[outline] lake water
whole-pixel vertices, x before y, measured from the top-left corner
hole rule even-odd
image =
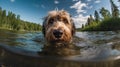
[[[39,52],[41,52],[44,45],[45,41],[41,32],[19,32],[4,30],[0,30],[0,65],[4,65],[8,67],[119,67],[120,65],[120,31],[110,31],[92,32],[76,32],[76,37],[74,37],[78,40],[73,42],[79,49],[77,51],[79,50],[79,54],[70,56],[58,56],[44,55],[40,55]]]

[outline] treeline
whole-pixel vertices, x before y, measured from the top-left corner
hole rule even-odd
[[[120,13],[118,12],[120,12],[117,6],[113,1],[114,0],[110,0],[111,8],[111,14],[110,11],[103,7],[98,11],[96,10],[95,9],[94,16],[90,15],[87,20],[87,22],[84,26],[83,24],[81,29],[78,30],[87,31],[105,31],[116,30],[120,30]],[[101,14],[101,18],[100,16]]]
[[[20,17],[20,15],[17,15],[9,11],[8,12],[7,14],[6,10],[2,10],[1,6],[0,8],[0,29],[7,29],[11,30],[24,31],[40,31],[41,29],[41,25],[34,23],[29,22],[21,20]]]

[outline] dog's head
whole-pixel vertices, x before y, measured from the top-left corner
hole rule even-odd
[[[63,10],[59,10],[61,11],[51,11],[47,14],[49,15],[45,17],[42,28],[42,31],[46,40],[50,43],[54,43],[65,42],[71,42],[71,40],[73,36],[75,33],[75,26],[71,17],[69,13]]]

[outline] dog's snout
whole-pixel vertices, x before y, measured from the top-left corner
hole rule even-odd
[[[61,38],[63,33],[63,31],[61,30],[55,30],[54,29],[53,34],[56,38]]]

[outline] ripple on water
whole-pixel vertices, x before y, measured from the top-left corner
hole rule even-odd
[[[80,47],[80,52],[79,59],[80,57],[89,58],[87,57],[91,58],[89,57],[94,58],[103,58],[115,55],[120,55],[119,49],[120,49],[119,43],[120,37],[120,32],[107,31],[109,32],[76,32],[76,38],[77,36],[78,40],[73,42],[78,42],[74,44],[78,47]],[[4,32],[0,32],[1,33],[0,35],[1,39],[0,37],[0,42],[4,42],[5,44],[5,42],[9,45],[15,47],[16,47],[27,50],[32,51],[42,51],[42,48],[45,42],[45,41],[41,32],[33,32],[17,33],[15,32],[16,33],[12,34],[14,32],[9,32],[5,33]],[[12,44],[14,45],[11,45]]]

